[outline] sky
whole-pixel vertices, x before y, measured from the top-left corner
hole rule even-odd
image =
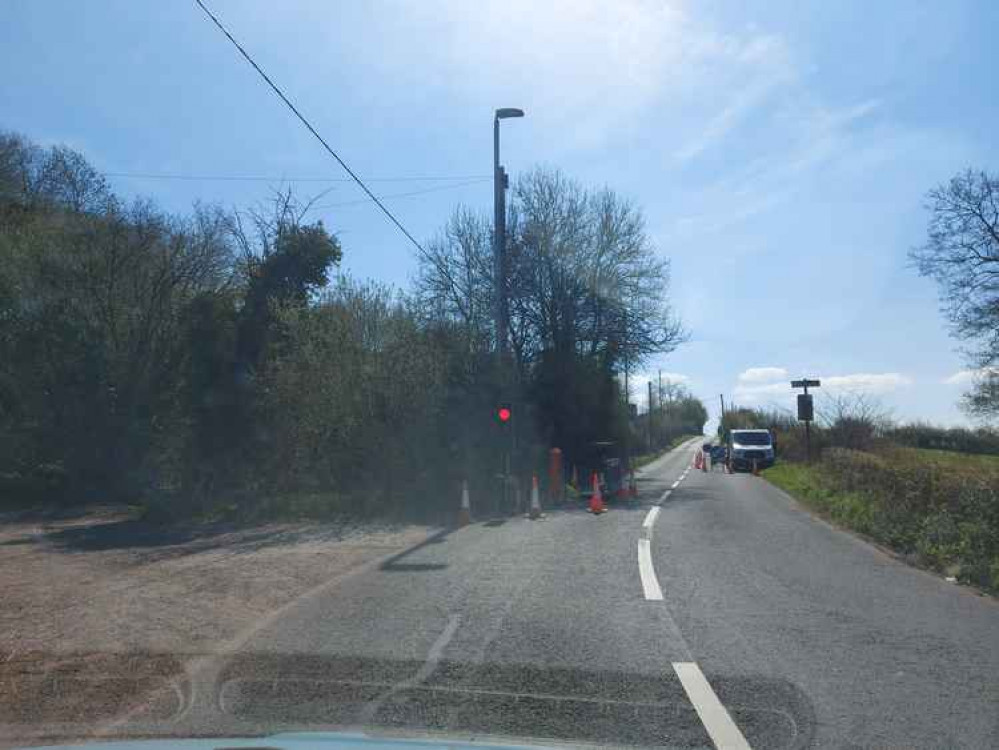
[[[968,167],[995,170],[999,155],[995,131],[999,106],[998,4],[993,2],[670,2],[643,0],[370,0],[205,0],[210,7],[346,161],[421,241],[432,238],[457,204],[491,212],[492,114],[496,107],[523,107],[527,117],[502,124],[502,159],[512,178],[538,164],[558,168],[587,185],[612,188],[644,209],[651,243],[672,265],[672,303],[690,331],[687,344],[646,364],[643,375],[683,382],[717,415],[719,398],[744,406],[794,406],[791,377],[819,377],[822,396],[859,391],[879,400],[897,419],[966,424],[957,400],[972,379],[939,311],[936,287],[911,269],[906,252],[926,240],[925,192]],[[323,194],[315,212],[344,244],[343,272],[406,287],[415,269],[414,247],[360,192],[192,1],[3,0],[0,55],[0,129],[17,131],[44,145],[65,144],[82,152],[123,196],[149,196],[168,211],[185,212],[197,200],[246,209],[288,184],[304,197]],[[642,373],[631,379],[637,401],[644,390]]]

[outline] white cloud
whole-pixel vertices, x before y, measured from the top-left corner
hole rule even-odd
[[[961,370],[949,376],[941,381],[945,385],[965,386],[969,385],[975,381],[977,375],[976,371],[970,370]]]
[[[690,376],[684,374],[668,372],[664,372],[661,374],[663,383],[684,384],[689,383],[691,379]],[[658,380],[658,373],[657,375],[657,382]]]
[[[999,369],[993,368],[984,368],[980,369],[968,369],[959,371],[940,381],[946,385],[960,386],[964,387],[969,386],[979,381],[990,374],[999,374]]]
[[[788,376],[788,372],[785,368],[779,367],[755,367],[744,370],[738,377],[738,382],[743,384],[760,383],[766,383],[781,380],[787,380]]]
[[[769,380],[787,376],[787,372],[782,368],[751,368],[740,374],[739,381],[733,391],[733,397],[737,405],[756,406],[789,398],[797,391],[791,387],[789,381],[779,382],[765,382]],[[875,395],[882,395],[912,384],[913,380],[908,376],[898,373],[855,373],[844,375],[820,377],[821,383],[820,392],[829,394],[846,393],[865,393]],[[774,378],[769,377],[770,372],[774,372]]]
[[[738,384],[733,391],[733,397],[736,405],[756,406],[766,402],[773,401],[783,397],[789,397],[793,391],[788,381],[783,383],[755,384]]]
[[[821,378],[822,386],[825,392],[861,392],[875,394],[887,393],[912,384],[912,378],[898,373],[859,373],[854,374]]]

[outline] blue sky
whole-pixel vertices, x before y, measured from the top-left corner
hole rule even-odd
[[[741,404],[793,404],[787,378],[807,374],[823,377],[827,393],[858,388],[878,396],[900,418],[963,423],[955,404],[968,377],[939,313],[935,287],[909,269],[905,253],[925,235],[924,192],[968,166],[995,169],[996,146],[999,4],[988,2],[768,3],[512,0],[363,2],[216,0],[208,3],[358,173],[385,195],[446,188],[386,201],[418,239],[430,238],[457,202],[491,211],[491,115],[496,106],[522,106],[528,117],[503,124],[503,160],[512,175],[539,163],[558,167],[587,184],[612,187],[644,207],[654,244],[672,262],[674,303],[691,331],[691,342],[647,366],[683,380],[715,410],[719,392]],[[105,172],[273,176],[272,182],[111,178],[119,193],[149,195],[169,210],[184,211],[197,199],[241,208],[265,199],[282,177],[345,177],[192,2],[6,0],[0,39],[0,127],[17,130],[40,142],[70,144]],[[348,182],[297,185],[305,195],[333,186],[316,215],[341,235],[348,272],[405,286],[415,266],[411,245]],[[465,176],[468,180],[397,180]]]

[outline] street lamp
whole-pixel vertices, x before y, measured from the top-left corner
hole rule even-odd
[[[524,117],[523,110],[516,108],[500,108],[495,111],[494,124],[494,249],[496,301],[496,320],[497,348],[501,358],[505,358],[507,352],[509,332],[509,312],[506,291],[505,191],[508,187],[508,177],[500,164],[499,151],[499,124],[501,119]]]

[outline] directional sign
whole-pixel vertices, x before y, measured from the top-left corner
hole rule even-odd
[[[820,381],[816,379],[802,379],[800,380],[795,380],[791,381],[791,385],[793,388],[797,388],[820,387]]]

